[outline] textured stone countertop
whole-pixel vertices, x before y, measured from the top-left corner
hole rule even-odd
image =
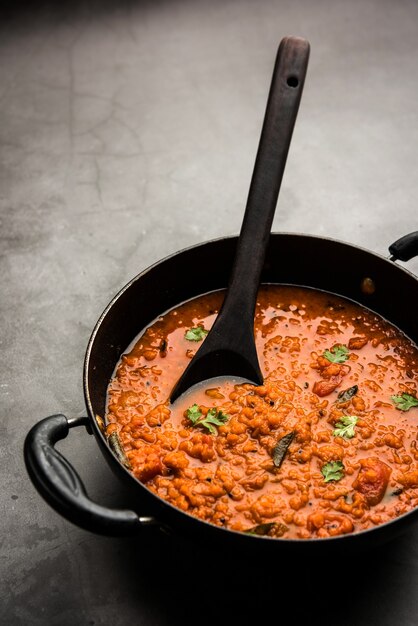
[[[246,557],[218,556],[175,538],[148,531],[134,540],[105,538],[80,529],[53,511],[36,492],[26,473],[22,452],[25,435],[36,421],[55,412],[77,417],[85,413],[82,386],[83,358],[92,327],[109,301],[129,279],[154,262],[182,248],[220,236],[239,232],[254,162],[275,55],[281,37],[292,34],[306,37],[311,43],[310,65],[272,230],[330,236],[387,256],[387,247],[400,236],[418,229],[418,3],[414,0],[211,0],[116,1],[2,3],[0,47],[0,313],[1,317],[0,414],[1,485],[0,624],[11,625],[80,625],[266,624],[272,613],[282,623],[284,609],[290,611],[286,624],[360,625],[409,626],[418,623],[418,526],[378,551],[361,555],[347,566],[344,558],[331,569],[315,559],[281,557],[277,552],[252,564]],[[125,493],[107,465],[93,437],[76,428],[58,447],[82,475],[91,498],[109,506],[124,506]],[[417,258],[406,265],[418,275]]]

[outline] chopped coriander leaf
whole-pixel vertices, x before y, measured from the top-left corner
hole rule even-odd
[[[221,426],[229,419],[229,415],[225,414],[220,409],[219,411],[215,408],[210,409],[204,418],[198,405],[196,403],[186,410],[186,414],[192,423],[193,426],[202,426],[208,429],[210,433],[216,435],[217,431],[216,426]]]
[[[342,437],[347,439],[355,437],[355,433],[354,429],[357,422],[359,418],[356,416],[346,415],[341,417],[339,421],[335,424],[336,427],[332,434],[337,437]]]
[[[344,477],[344,464],[340,461],[332,461],[321,467],[321,472],[324,477],[324,481],[327,482],[334,480],[337,481]]]
[[[187,409],[187,416],[193,424],[193,426],[202,415],[202,413],[198,405],[197,404],[193,404],[192,406]]]
[[[344,363],[348,359],[349,351],[347,347],[343,345],[334,346],[331,350],[327,350],[322,354],[326,359],[333,363]]]
[[[217,430],[216,430],[215,426],[220,426],[224,424],[228,420],[229,416],[221,411],[217,411],[217,408],[211,408],[208,412],[205,418],[200,422],[213,434],[217,434]]]
[[[402,393],[401,395],[395,396],[391,396],[391,401],[395,404],[396,408],[403,411],[407,411],[413,407],[418,407],[418,398],[410,394],[406,393]]]
[[[196,326],[198,327],[193,327],[189,329],[185,332],[185,338],[189,341],[195,341],[197,342],[203,340],[208,333],[209,331],[205,330],[203,326]]]

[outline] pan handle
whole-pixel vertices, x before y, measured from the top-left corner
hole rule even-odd
[[[124,536],[138,534],[144,526],[153,525],[160,525],[158,521],[151,517],[139,517],[134,511],[108,508],[94,502],[88,497],[85,487],[76,471],[64,456],[54,448],[56,443],[67,436],[70,428],[82,425],[87,425],[87,417],[68,419],[62,414],[58,414],[47,417],[32,427],[25,439],[24,446],[24,459],[29,476],[39,493],[55,510],[69,521],[86,530],[109,536]]]
[[[404,236],[397,240],[389,246],[389,251],[391,255],[391,260],[409,261],[411,259],[418,256],[418,231],[415,231]]]

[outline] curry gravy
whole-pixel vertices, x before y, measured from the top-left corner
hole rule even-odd
[[[418,505],[417,395],[418,349],[403,333],[376,314],[348,300],[321,291],[289,286],[262,286],[259,291],[255,319],[255,340],[265,384],[259,386],[231,379],[210,380],[189,391],[171,406],[168,399],[173,387],[211,327],[222,303],[223,291],[198,297],[162,315],[139,336],[127,353],[122,356],[108,387],[107,436],[117,435],[132,473],[152,491],[182,510],[211,523],[236,530],[287,538],[319,538],[355,532],[381,524],[414,508]]]

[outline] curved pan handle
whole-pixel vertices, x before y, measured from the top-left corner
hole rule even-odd
[[[71,522],[84,529],[100,534],[111,536],[124,536],[136,534],[142,530],[144,526],[153,525],[159,525],[156,519],[149,517],[139,517],[135,512],[128,510],[112,509],[99,505],[89,499],[85,488],[78,474],[69,462],[53,447],[57,442],[67,436],[71,427],[87,424],[87,418],[83,417],[69,420],[62,414],[57,414],[44,419],[31,428],[26,437],[24,445],[24,457],[27,470],[34,485],[44,499],[59,513]]]
[[[415,231],[404,236],[397,240],[389,246],[389,251],[392,256],[391,260],[409,261],[411,259],[418,256],[418,231]]]

